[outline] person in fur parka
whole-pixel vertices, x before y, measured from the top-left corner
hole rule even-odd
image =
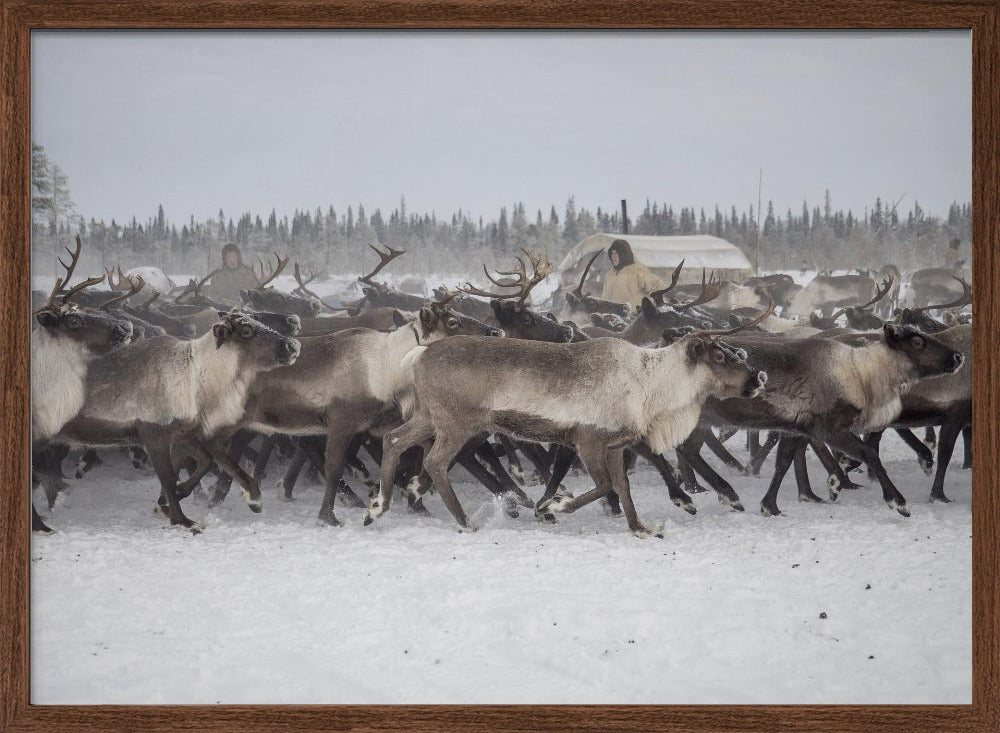
[[[636,261],[629,243],[623,239],[615,239],[608,249],[608,255],[612,268],[605,277],[601,299],[619,303],[627,303],[638,309],[643,299],[652,292],[666,287],[663,281],[651,272],[647,266]]]

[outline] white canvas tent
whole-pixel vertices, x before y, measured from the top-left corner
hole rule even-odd
[[[570,250],[556,269],[560,279],[566,285],[575,285],[586,263],[596,250],[606,250],[615,239],[624,239],[628,241],[636,258],[662,278],[668,278],[675,267],[684,259],[685,265],[680,279],[681,283],[700,281],[703,267],[723,279],[739,282],[752,276],[752,265],[740,249],[733,244],[717,237],[705,235],[661,236],[598,233],[585,238]],[[597,259],[591,271],[605,272],[608,267],[607,257]]]

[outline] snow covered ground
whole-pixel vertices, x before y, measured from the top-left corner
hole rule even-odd
[[[656,474],[642,462],[632,476],[636,505],[644,521],[665,521],[664,539],[638,540],[596,503],[547,526],[525,513],[513,520],[502,514],[491,497],[456,469],[456,490],[480,531],[460,534],[437,497],[427,499],[432,517],[413,516],[399,503],[374,526],[364,528],[361,509],[337,508],[345,526],[334,529],[315,525],[321,488],[300,484],[294,504],[276,499],[274,468],[265,483],[265,512],[254,516],[235,493],[214,510],[194,497],[186,502],[188,515],[208,525],[200,536],[170,527],[152,511],[157,491],[154,477],[133,471],[116,453],[62,495],[50,517],[59,532],[31,539],[31,699],[34,704],[127,703],[967,703],[971,702],[971,477],[956,458],[945,486],[953,504],[927,504],[930,482],[895,435],[882,441],[887,468],[912,505],[909,520],[886,508],[876,487],[843,493],[836,504],[799,504],[789,475],[778,501],[786,516],[765,519],[756,511],[768,478],[731,477],[748,510],[741,514],[721,507],[712,494],[696,494],[697,517],[671,506]],[[810,455],[813,486],[821,494],[826,476]],[[590,488],[585,474],[566,480],[574,493]]]

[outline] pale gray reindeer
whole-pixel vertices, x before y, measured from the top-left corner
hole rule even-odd
[[[240,420],[251,383],[262,372],[294,363],[300,351],[299,341],[281,335],[239,311],[221,314],[211,333],[189,342],[166,336],[139,341],[109,353],[91,363],[86,382],[86,399],[77,416],[63,427],[58,436],[64,442],[87,445],[141,445],[149,455],[164,494],[171,524],[202,529],[183,514],[177,495],[177,477],[171,458],[171,446],[175,441],[192,439],[203,445],[225,470],[239,473],[245,497],[252,511],[261,511],[260,489],[232,464],[214,442],[217,433]]]
[[[415,408],[406,423],[384,436],[380,492],[371,500],[366,525],[390,508],[392,477],[401,454],[414,445],[425,445],[424,468],[456,521],[463,529],[472,527],[450,484],[447,473],[451,459],[471,437],[489,431],[539,442],[550,442],[575,447],[597,488],[561,506],[539,507],[541,511],[571,512],[613,491],[619,496],[631,531],[641,538],[651,533],[637,518],[623,461],[623,449],[642,440],[656,453],[662,453],[683,441],[697,424],[706,397],[755,396],[763,388],[768,376],[748,365],[744,355],[717,338],[721,333],[703,332],[690,335],[665,348],[643,348],[618,339],[598,339],[575,343],[563,343],[459,337],[432,345],[412,355]]]

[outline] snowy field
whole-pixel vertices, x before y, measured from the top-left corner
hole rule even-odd
[[[785,516],[765,519],[757,510],[768,479],[730,476],[748,511],[741,514],[721,507],[712,494],[696,494],[697,517],[671,506],[657,475],[642,462],[631,476],[638,513],[648,523],[665,522],[664,539],[637,539],[595,503],[553,525],[503,515],[489,495],[456,469],[456,490],[480,531],[460,534],[436,495],[427,500],[432,517],[410,515],[400,501],[373,527],[362,527],[363,509],[339,507],[340,529],[316,526],[321,487],[299,484],[295,503],[278,501],[273,466],[264,485],[265,511],[254,516],[235,492],[214,510],[194,496],[185,503],[187,515],[208,525],[201,535],[171,528],[151,511],[158,491],[154,477],[133,471],[116,452],[61,496],[51,516],[56,534],[33,537],[31,559],[31,700],[33,704],[134,703],[971,703],[971,475],[960,469],[960,446],[945,487],[954,504],[927,504],[930,482],[894,434],[882,443],[887,468],[912,506],[909,520],[884,507],[877,487],[843,493],[836,504],[798,504],[790,471],[778,500]],[[825,493],[825,476],[810,453],[814,490]],[[565,481],[575,494],[591,487],[582,473]]]

